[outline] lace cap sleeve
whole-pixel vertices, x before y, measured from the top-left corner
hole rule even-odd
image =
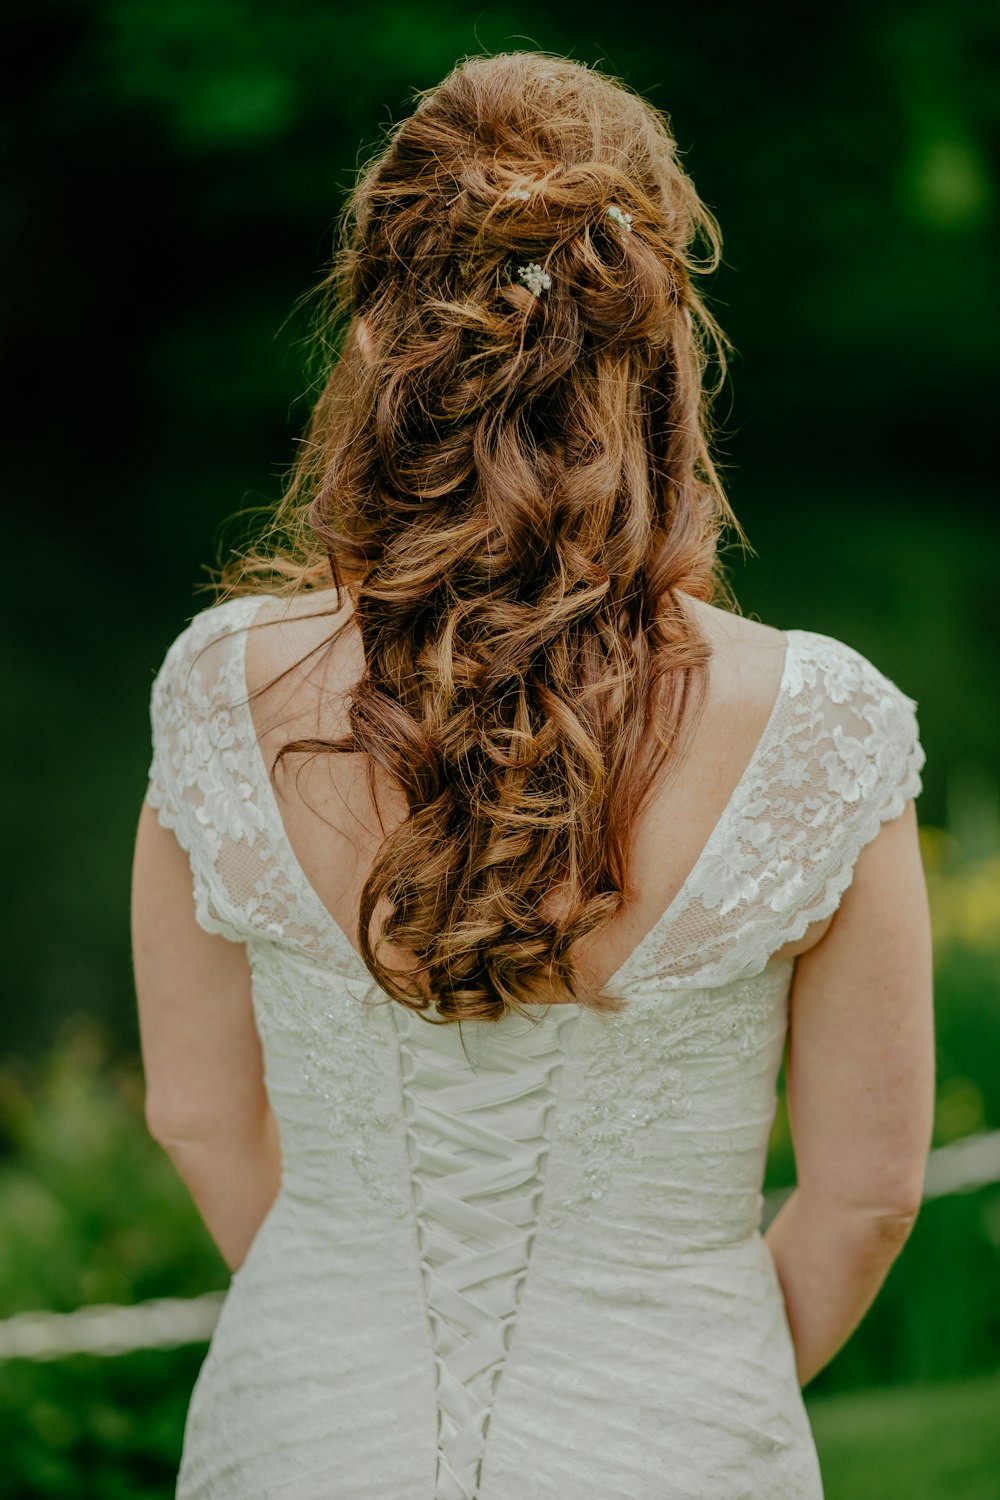
[[[198,923],[206,930],[239,942],[245,940],[245,922],[220,869],[226,842],[241,840],[245,816],[239,793],[239,763],[242,751],[238,711],[244,697],[239,637],[232,633],[245,614],[247,599],[236,599],[200,612],[171,644],[152,685],[150,707],[152,750],[146,799],[156,811],[161,825],[173,831],[190,860]]]
[[[874,839],[882,824],[901,815],[908,801],[920,795],[925,757],[918,733],[917,704],[858,651],[834,639],[811,632],[798,632],[800,648],[795,657],[798,679],[793,688],[809,718],[809,782],[817,802],[817,818],[827,826],[827,837],[818,839],[814,876],[790,936],[801,936],[809,923],[834,913],[853,877],[854,866],[863,847]]]
[[[925,762],[916,713],[917,704],[858,651],[829,637],[803,632],[812,648],[799,657],[805,684],[819,689],[816,757],[825,774],[827,787],[857,812],[855,836],[862,831],[871,838],[880,824],[901,814],[907,801],[919,795],[922,788],[921,771]]]

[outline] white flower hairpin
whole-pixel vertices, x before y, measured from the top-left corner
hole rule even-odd
[[[617,205],[613,204],[606,209],[606,216],[619,226],[624,234],[630,233],[632,228],[633,218],[631,214],[624,211]]]
[[[517,268],[517,276],[528,288],[537,299],[541,294],[542,290],[548,290],[552,285],[551,276],[537,263],[529,263]]]

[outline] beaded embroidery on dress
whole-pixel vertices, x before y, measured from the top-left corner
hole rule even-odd
[[[233,1280],[189,1405],[177,1500],[750,1500],[821,1500],[822,1487],[775,1265],[760,1233],[761,1189],[794,964],[772,955],[838,906],[861,848],[918,793],[923,762],[913,702],[851,647],[815,632],[789,630],[781,686],[765,731],[725,811],[674,901],[608,984],[630,1004],[609,1018],[563,1004],[499,1023],[433,1027],[385,998],[305,877],[287,840],[246,700],[244,632],[263,600],[253,596],[202,611],[172,644],[153,686],[149,801],[189,855],[199,924],[247,947],[268,1090],[282,1133],[283,1187]]]

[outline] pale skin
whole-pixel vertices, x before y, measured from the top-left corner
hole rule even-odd
[[[837,912],[775,955],[794,959],[787,1078],[799,1184],[765,1235],[785,1298],[800,1380],[804,1385],[835,1355],[866,1312],[910,1232],[919,1207],[933,1113],[934,1057],[929,916],[912,802],[863,849]],[[280,1137],[268,1100],[251,1001],[251,978],[245,947],[204,931],[196,921],[188,858],[145,801],[138,822],[132,889],[133,950],[150,1130],[174,1162],[230,1269],[239,1267],[282,1182]],[[580,965],[593,981],[609,977],[673,898],[722,812],[767,720],[781,676],[785,638],[771,628],[692,601],[689,606],[714,646],[706,703],[676,771],[640,817],[632,850],[633,904],[596,936]],[[381,837],[356,758],[321,757],[279,777],[277,791],[285,828],[303,871],[342,930],[355,935],[360,891]],[[360,667],[358,640],[349,629],[320,668],[306,663],[254,702],[254,717],[267,760],[294,734],[344,731],[337,693],[349,688]],[[283,624],[249,634],[247,658],[250,687],[266,682],[329,634],[335,619],[309,620],[321,600],[294,601]],[[387,827],[404,812],[386,787]]]

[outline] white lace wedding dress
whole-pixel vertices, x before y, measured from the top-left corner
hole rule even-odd
[[[385,998],[307,881],[286,838],[245,697],[245,626],[263,601],[239,597],[198,615],[172,645],[152,689],[153,755],[149,798],[189,854],[200,924],[248,947],[268,1089],[283,1137],[283,1187],[233,1280],[189,1406],[178,1500],[764,1500],[818,1500],[823,1491],[774,1263],[759,1231],[762,1179],[786,1028],[792,963],[771,956],[837,907],[860,849],[919,792],[922,759],[912,701],[850,647],[815,632],[790,630],[780,691],[761,739],[721,819],[676,898],[609,985],[629,1000],[624,1012],[606,1019],[572,1004],[547,1007],[491,1025],[449,1026],[431,1026]]]

